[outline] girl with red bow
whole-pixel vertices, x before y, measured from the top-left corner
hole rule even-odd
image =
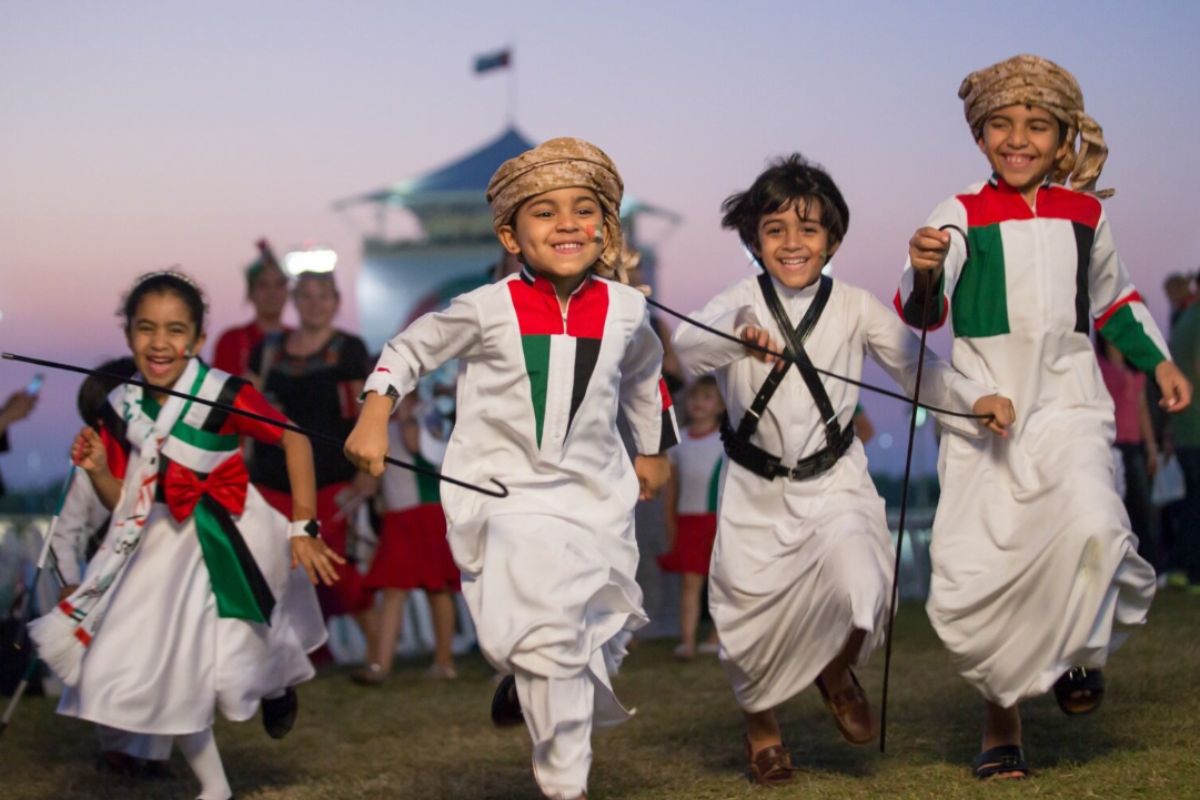
[[[41,658],[67,684],[58,713],[137,733],[173,736],[200,782],[202,800],[224,800],[232,796],[211,731],[216,708],[232,721],[250,719],[262,703],[266,732],[277,738],[289,731],[298,710],[294,686],[315,674],[306,654],[324,642],[325,633],[311,583],[336,581],[334,564],[342,561],[317,536],[313,458],[307,438],[269,424],[153,389],[159,387],[285,421],[247,382],[207,366],[195,355],[204,343],[204,301],[198,286],[179,272],[157,272],[141,277],[124,302],[125,333],[143,386],[126,384],[111,392],[100,433],[86,426],[72,446],[72,460],[86,472],[101,502],[112,511],[111,529],[78,589],[30,627]],[[250,484],[239,446],[243,435],[284,448],[293,490],[293,523],[271,508]]]

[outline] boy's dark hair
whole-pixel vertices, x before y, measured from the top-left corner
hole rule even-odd
[[[107,373],[115,377],[88,375],[80,386],[77,397],[77,408],[82,419],[86,424],[97,429],[109,393],[120,383],[119,377],[131,377],[136,371],[135,361],[129,357],[123,357],[105,362],[97,367],[97,371]]]
[[[192,279],[180,272],[170,270],[147,273],[139,278],[124,298],[119,314],[124,317],[126,332],[130,328],[134,316],[143,298],[152,293],[157,294],[171,293],[179,297],[188,308],[198,335],[204,332],[206,305],[202,291]]]
[[[798,152],[771,162],[767,169],[758,176],[748,190],[730,195],[722,204],[722,227],[736,230],[743,243],[754,252],[758,250],[758,225],[763,216],[775,213],[791,205],[799,214],[802,203],[805,207],[815,200],[821,208],[820,223],[827,229],[832,243],[839,243],[844,240],[849,224],[849,209],[840,191],[828,173],[821,166],[810,163]]]

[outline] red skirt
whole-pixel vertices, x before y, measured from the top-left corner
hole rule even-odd
[[[682,514],[677,516],[677,534],[674,548],[669,552],[658,556],[659,567],[666,572],[708,575],[717,526],[717,515],[713,513],[703,514]]]
[[[448,544],[446,521],[442,506],[437,503],[427,503],[399,511],[385,513],[381,534],[371,566],[363,581],[370,589],[422,589],[427,591],[460,590],[460,572],[454,561]]]
[[[316,587],[319,602],[326,617],[365,611],[373,605],[373,593],[364,586],[361,574],[353,563],[333,564],[339,579],[332,587],[319,583]],[[321,537],[330,549],[342,556],[346,556],[347,538],[347,520],[337,515],[338,507],[334,497],[348,486],[347,481],[323,487],[317,492],[317,518],[321,528]],[[292,498],[290,494],[256,485],[263,499],[290,519],[292,512]]]

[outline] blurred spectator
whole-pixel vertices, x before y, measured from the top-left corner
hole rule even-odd
[[[1167,296],[1170,312],[1170,325],[1172,330],[1181,313],[1190,305],[1195,302],[1196,294],[1188,277],[1181,273],[1173,273],[1167,277],[1164,283],[1164,290]]]
[[[296,425],[344,440],[351,430],[358,413],[357,397],[372,366],[363,339],[335,328],[333,322],[341,302],[332,273],[305,272],[297,277],[292,296],[299,319],[298,329],[269,334],[252,350],[246,375]],[[352,560],[356,554],[348,547],[348,519],[355,505],[375,491],[377,480],[356,471],[337,449],[314,440],[318,517],[324,539],[332,549]],[[339,580],[333,587],[317,586],[318,595],[325,615],[352,614],[370,638],[374,623],[371,594],[364,589],[360,574],[353,562],[337,566]],[[283,450],[255,445],[249,460],[251,477],[265,500],[286,515],[291,515],[291,499]]]
[[[254,308],[256,318],[246,325],[229,329],[222,333],[216,343],[213,360],[213,366],[238,377],[246,372],[251,353],[267,334],[283,331],[282,316],[287,300],[287,277],[264,242],[260,242],[261,256],[245,268],[247,298]]]
[[[1200,593],[1200,485],[1200,403],[1194,402],[1181,413],[1171,415],[1168,423],[1170,439],[1184,475],[1185,493],[1175,531],[1178,537],[1177,546],[1182,564],[1186,571],[1190,591]],[[1200,385],[1200,303],[1191,303],[1179,316],[1172,329],[1170,344],[1173,359],[1193,386]]]
[[[1125,485],[1123,498],[1133,532],[1139,537],[1138,553],[1160,572],[1166,567],[1159,546],[1159,538],[1154,511],[1151,501],[1151,482],[1158,465],[1158,448],[1151,421],[1146,391],[1146,376],[1128,365],[1119,350],[1100,336],[1098,332],[1094,335],[1099,368],[1114,405],[1116,434],[1115,443],[1122,461]]]
[[[8,430],[11,426],[27,417],[33,410],[37,403],[37,395],[23,389],[12,393],[0,408],[0,453],[7,452],[10,448],[8,436]],[[3,479],[0,475],[0,496],[4,496],[5,490]]]
[[[674,652],[678,659],[690,660],[698,653],[716,653],[719,647],[715,626],[706,641],[697,647],[697,631],[701,617],[701,600],[707,578],[717,527],[716,512],[724,450],[720,434],[720,425],[725,409],[716,380],[711,376],[703,376],[687,387],[683,398],[689,424],[678,446],[668,451],[672,466],[671,477],[664,490],[665,522],[668,551],[659,557],[658,562],[663,571],[681,574],[679,609],[681,642]]]
[[[865,445],[874,438],[876,431],[873,424],[862,405],[860,404],[856,406],[854,414],[852,418],[852,424],[857,438]]]

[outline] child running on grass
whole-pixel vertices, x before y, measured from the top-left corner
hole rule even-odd
[[[544,796],[569,800],[586,795],[592,726],[619,723],[630,715],[615,698],[610,679],[621,662],[630,632],[647,622],[635,576],[638,554],[633,525],[635,502],[655,495],[669,477],[666,451],[679,437],[660,376],[662,347],[650,324],[642,293],[608,276],[620,276],[622,182],[611,159],[592,144],[573,138],[553,139],[502,164],[486,192],[501,245],[524,262],[521,272],[456,298],[447,310],[423,316],[389,342],[366,384],[364,408],[345,450],[361,469],[380,475],[388,448],[388,420],[398,399],[414,390],[420,376],[456,356],[466,364],[459,381],[456,424],[445,455],[444,470],[456,477],[485,484],[494,476],[506,484],[510,496],[496,499],[449,485],[442,486],[451,550],[463,574],[462,587],[485,657],[506,676],[493,697],[493,719],[500,724],[527,724],[533,743],[533,773]],[[630,425],[638,453],[631,464],[616,428],[619,408]]]
[[[199,287],[180,272],[156,272],[141,276],[127,295],[122,308],[126,337],[141,379],[155,389],[123,384],[109,395],[113,413],[100,433],[85,426],[72,445],[72,461],[86,472],[101,503],[113,511],[111,528],[80,586],[53,611],[34,622],[30,629],[41,658],[67,684],[58,712],[134,733],[173,736],[200,783],[202,800],[224,800],[232,795],[211,730],[216,708],[231,720],[248,720],[262,703],[264,726],[277,739],[288,732],[298,713],[294,686],[315,674],[307,656],[325,637],[312,588],[293,567],[301,565],[312,582],[335,580],[334,563],[340,560],[317,538],[312,453],[307,437],[156,390],[167,389],[232,405],[273,419],[284,420],[247,382],[207,366],[195,355],[203,347],[205,306]],[[292,524],[267,505],[249,482],[240,447],[241,435],[283,447],[295,500]]]
[[[1138,544],[1113,481],[1114,409],[1103,383],[1088,335],[1092,323],[1133,365],[1155,376],[1167,411],[1178,412],[1189,406],[1192,388],[1169,358],[1167,348],[1115,249],[1112,232],[1095,187],[1108,152],[1100,127],[1084,110],[1082,91],[1071,73],[1044,58],[1022,54],[967,75],[959,90],[970,131],[992,172],[991,177],[942,202],[913,237],[895,306],[910,324],[935,328],[950,319],[954,336],[952,363],[968,377],[1010,391],[1021,416],[1009,439],[973,440],[944,436],[938,467],[942,493],[933,526],[931,587],[926,610],[962,675],[983,694],[986,710],[981,750],[973,765],[977,778],[1027,776],[1018,703],[1053,689],[1066,714],[1090,713],[1101,701],[1107,657],[1145,617],[1155,590],[1155,570],[1136,553]]]
[[[701,602],[708,573],[717,525],[716,513],[724,451],[719,432],[725,409],[715,379],[708,374],[698,378],[685,389],[684,402],[688,425],[679,445],[671,450],[672,476],[664,492],[668,551],[659,557],[659,564],[663,571],[680,574],[680,619],[681,643],[674,651],[677,658],[690,660],[699,654],[716,653],[719,647],[716,629],[697,647],[697,631],[701,616]]]
[[[763,270],[719,294],[693,318],[748,343],[793,354],[801,368],[684,323],[673,338],[681,361],[693,375],[714,371],[730,414],[722,432],[729,463],[722,482],[718,529],[709,578],[710,608],[721,640],[721,659],[743,712],[749,775],[754,782],[772,786],[795,776],[774,709],[815,682],[842,735],[854,745],[869,742],[877,729],[869,703],[850,666],[863,663],[885,637],[894,555],[883,504],[867,471],[866,457],[851,424],[860,392],[854,384],[818,376],[812,365],[858,380],[868,354],[911,394],[914,389],[919,343],[902,322],[865,291],[821,275],[846,236],[850,212],[836,184],[825,171],[796,154],[772,164],[747,191],[732,195],[723,203],[723,226],[736,230]],[[987,426],[1000,436],[1013,417],[1011,403],[931,357],[924,366],[921,399],[936,406],[994,416]],[[943,423],[970,437],[980,435],[977,423],[947,416]]]

